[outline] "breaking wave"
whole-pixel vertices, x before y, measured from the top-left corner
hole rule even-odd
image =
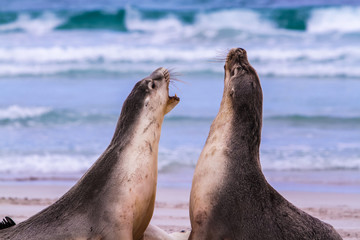
[[[98,113],[77,112],[64,109],[53,109],[46,107],[22,107],[17,105],[13,105],[5,108],[0,108],[0,126],[32,127],[37,126],[61,125],[76,124],[93,124],[106,122],[111,123],[115,122],[118,116],[114,115],[106,115]]]
[[[360,71],[357,67],[360,63],[360,49],[357,44],[360,33],[360,7],[307,7],[262,9],[240,8],[207,9],[201,10],[191,9],[173,10],[145,9],[129,6],[111,11],[102,9],[82,10],[0,12],[0,77],[35,76],[60,76],[89,75],[117,76],[142,71],[147,72],[159,66],[176,67],[178,71],[186,73],[222,73],[222,66],[209,63],[226,52],[229,46],[243,46],[248,50],[250,60],[261,76],[300,77],[337,77],[360,78]]]
[[[205,28],[211,31],[217,31],[226,29],[231,30],[239,30],[256,31],[261,32],[277,28],[282,29],[302,31],[308,31],[314,33],[321,33],[331,31],[341,32],[345,33],[350,32],[360,32],[360,7],[349,6],[329,7],[309,7],[287,8],[256,9],[248,8],[228,8],[213,10],[206,10],[186,9],[178,10],[166,9],[162,10],[156,9],[145,9],[128,6],[120,9],[109,11],[102,9],[80,10],[75,11],[67,10],[54,11],[0,12],[0,32],[19,31],[24,31],[36,33],[43,33],[47,31],[59,31],[79,29],[98,30],[98,29],[118,31],[122,32],[133,31],[161,31],[168,28],[182,30],[190,30],[190,28],[201,30]]]

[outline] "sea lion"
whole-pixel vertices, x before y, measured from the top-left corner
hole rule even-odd
[[[108,147],[93,165],[75,185],[56,202],[39,213],[16,225],[0,231],[0,239],[39,240],[46,239],[110,239],[137,240],[142,239],[153,213],[155,200],[157,177],[157,165],[158,147],[164,115],[170,111],[178,104],[179,100],[178,96],[170,97],[169,92],[170,73],[164,68],[158,68],[149,76],[138,82],[124,102],[114,135]]]
[[[192,229],[189,239],[194,240],[230,239],[255,240],[275,240],[279,239],[288,240],[300,239],[305,240],[320,240],[341,239],[340,235],[335,231],[333,227],[313,217],[299,209],[289,202],[267,183],[261,169],[259,151],[261,137],[263,96],[259,78],[254,68],[249,64],[246,51],[242,48],[230,49],[224,67],[225,71],[223,96],[219,111],[211,126],[209,134],[196,166],[190,196],[190,216]]]

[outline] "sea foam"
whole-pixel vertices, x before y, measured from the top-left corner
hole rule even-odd
[[[341,33],[355,32],[360,33],[360,7],[355,7],[345,6],[343,7],[336,7],[315,9],[313,10],[310,18],[308,24],[308,31],[312,33],[340,32]]]
[[[11,120],[28,118],[37,117],[50,112],[52,108],[42,107],[22,107],[17,105],[13,105],[5,108],[0,108],[0,120]]]
[[[5,24],[0,25],[0,33],[2,32],[17,31],[24,31],[28,33],[38,35],[42,35],[50,31],[54,30],[56,26],[60,25],[64,20],[57,17],[54,13],[49,12],[45,12],[38,17],[32,17],[30,14],[24,13],[19,14],[16,20],[16,21]]]
[[[360,71],[357,67],[360,63],[360,48],[356,44],[360,27],[358,19],[360,7],[320,7],[305,9],[271,9],[265,10],[240,8],[205,10],[185,10],[173,11],[144,9],[128,6],[112,12],[101,10],[50,12],[46,11],[36,14],[29,12],[16,13],[16,20],[0,24],[0,35],[5,36],[0,38],[0,77],[33,76],[86,76],[97,74],[108,76],[147,72],[159,66],[176,67],[177,71],[191,74],[196,73],[216,73],[221,74],[223,70],[221,66],[210,62],[218,56],[219,50],[223,55],[232,47],[244,47],[248,52],[249,59],[261,76],[298,77],[310,77],[319,78],[323,77],[360,78]],[[284,20],[301,22],[302,27],[297,29],[284,26]],[[292,13],[296,14],[296,19],[287,18]],[[119,30],[118,25],[124,26]]]

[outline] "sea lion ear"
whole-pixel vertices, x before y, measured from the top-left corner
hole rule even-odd
[[[230,91],[230,96],[233,97],[234,97],[235,93],[235,90],[233,86]]]
[[[150,101],[150,97],[146,97],[146,99],[144,101],[144,106],[147,107]]]
[[[252,89],[255,89],[256,87],[256,85],[252,80],[251,85]]]

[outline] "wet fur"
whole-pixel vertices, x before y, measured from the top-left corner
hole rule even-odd
[[[231,132],[226,138],[225,148],[221,149],[225,158],[225,174],[221,175],[220,186],[213,189],[209,189],[206,197],[210,199],[209,211],[197,211],[196,206],[191,206],[190,211],[192,230],[189,240],[231,239],[252,240],[274,240],[278,239],[289,240],[315,240],[341,239],[340,235],[329,225],[295,207],[268,184],[261,170],[259,155],[259,150],[261,138],[262,114],[262,90],[257,73],[248,62],[245,50],[241,49],[232,49],[227,58],[226,68],[236,65],[240,66],[239,71],[229,84],[225,81],[224,94],[223,99],[230,97],[231,101],[227,101],[232,112],[232,117],[227,120],[231,122]],[[190,206],[194,198],[198,198],[197,193],[192,191]],[[212,126],[207,142],[212,138],[213,132]],[[215,118],[213,125],[219,124]]]

